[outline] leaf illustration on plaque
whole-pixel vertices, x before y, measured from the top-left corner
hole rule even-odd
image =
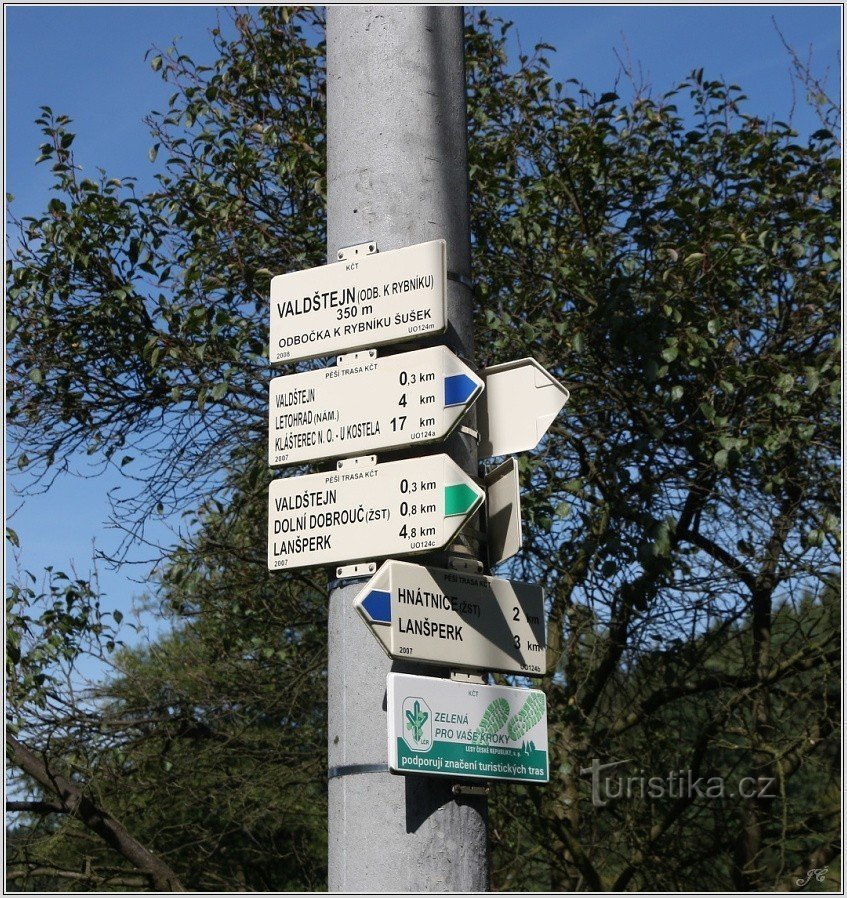
[[[544,717],[546,703],[544,697],[541,693],[534,692],[529,695],[518,713],[509,720],[507,731],[510,740],[517,741],[537,724]]]
[[[492,736],[498,732],[507,723],[509,712],[509,705],[507,699],[503,698],[497,698],[489,704],[482,716],[480,723],[474,732],[473,737],[474,742],[480,742],[485,735]]]

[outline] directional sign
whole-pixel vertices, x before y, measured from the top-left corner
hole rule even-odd
[[[512,456],[485,476],[486,498],[486,544],[489,567],[494,567],[518,553],[522,546],[522,524],[518,467],[516,459]]]
[[[337,366],[276,378],[270,384],[269,463],[273,465],[300,463],[341,456],[349,456],[442,440],[450,433],[483,389],[482,381],[445,346],[438,346],[377,359],[375,350],[342,357]]]
[[[529,450],[535,447],[569,398],[569,391],[531,357],[486,368],[481,374],[485,384],[484,398],[478,405],[478,428],[480,432],[479,458],[485,458]]]
[[[391,251],[364,256],[311,269],[275,276],[271,281],[270,300],[270,362],[274,364],[330,355],[405,341],[443,332],[447,325],[445,299],[446,267],[446,244],[444,240],[436,240]]]
[[[462,668],[542,675],[546,667],[546,635],[543,590],[538,585],[390,560],[385,563],[354,600],[354,605],[389,656]]]
[[[387,676],[388,745],[389,767],[394,772],[546,783],[549,779],[546,698],[542,691],[462,683],[444,679],[392,673]]]
[[[272,570],[371,559],[391,555],[429,552],[448,545],[484,500],[485,492],[446,455],[439,454],[376,465],[373,456],[342,461],[337,471],[273,480],[269,488],[268,567]]]

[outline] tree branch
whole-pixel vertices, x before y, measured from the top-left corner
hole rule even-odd
[[[697,531],[685,529],[678,533],[680,540],[684,540],[698,547],[711,557],[721,563],[740,579],[749,590],[754,591],[756,583],[756,577],[745,565],[717,543]]]
[[[145,887],[149,884],[148,880],[142,877],[100,875],[89,872],[70,871],[50,866],[36,866],[34,867],[25,867],[11,868],[6,871],[6,881],[12,881],[33,876],[46,876],[87,882],[94,885],[124,886],[132,889],[140,889]]]
[[[50,770],[45,762],[12,735],[7,733],[6,742],[13,763],[34,779],[42,786],[55,794],[59,799],[64,812],[77,818],[87,827],[96,833],[111,847],[132,863],[138,870],[149,876],[155,889],[162,891],[185,891],[179,880],[167,864],[136,840],[119,821],[84,794],[83,790],[61,775]]]
[[[67,809],[62,804],[44,801],[6,801],[6,812],[19,812],[39,814],[62,813],[68,813]]]

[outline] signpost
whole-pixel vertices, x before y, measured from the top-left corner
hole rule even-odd
[[[295,464],[341,456],[350,456],[443,440],[455,427],[483,389],[482,381],[445,346],[437,346],[377,359],[375,350],[340,357],[338,366],[275,378],[270,383],[269,465]]]
[[[269,487],[268,567],[272,570],[366,560],[391,555],[430,552],[450,543],[485,499],[485,492],[446,455],[440,454],[375,465],[374,456],[341,461],[337,471],[274,480]]]
[[[342,457],[335,471],[273,480],[268,492],[268,568],[272,570],[355,563],[389,556],[426,554],[448,546],[488,497],[484,531],[488,564],[493,567],[520,551],[522,536],[517,463],[512,457],[487,474],[484,489],[446,453],[377,464],[375,453],[444,441],[479,397],[478,434],[465,428],[465,435],[480,440],[465,460],[470,471],[479,459],[534,449],[570,396],[567,390],[531,357],[487,368],[479,377],[444,345],[379,357],[376,348],[446,332],[446,240],[438,239],[378,254],[375,243],[346,247],[337,263],[272,278],[269,358],[274,365],[335,354],[337,365],[274,378],[269,385],[268,459],[271,466],[304,464]],[[452,668],[454,680],[389,673],[387,680],[389,770],[396,773],[540,783],[549,781],[546,697],[542,691],[483,685],[481,671],[540,676],[546,672],[546,626],[542,586],[460,570],[426,567],[390,558],[356,596],[353,605],[389,658]],[[375,721],[350,713],[368,683],[366,707],[373,710],[381,688],[364,665],[365,647],[351,653],[361,670],[337,696],[338,656],[330,637],[330,711],[340,703],[344,738],[341,754],[330,743],[330,805],[338,809],[359,800],[347,777],[379,766],[371,751],[355,764],[347,759],[352,727],[373,727]],[[334,588],[329,631],[343,632],[345,648],[352,628],[338,624],[352,609]],[[433,799],[419,783],[407,782],[404,795],[421,794]],[[465,805],[466,815],[482,833],[474,807]],[[380,803],[397,795],[379,784]],[[337,569],[339,578],[357,574],[355,566]]]
[[[440,239],[277,276],[271,279],[270,362],[275,364],[331,355],[429,336],[446,331],[446,243]]]
[[[542,676],[546,666],[546,636],[543,591],[538,585],[390,560],[385,562],[354,600],[354,605],[389,657],[476,670],[489,670]]]
[[[511,457],[491,471],[485,476],[486,498],[486,545],[489,567],[494,567],[518,553],[522,546],[522,526],[519,477],[517,461]]]
[[[547,782],[549,778],[546,697],[542,691],[464,683],[436,678],[390,673],[387,677],[387,694],[389,766],[392,772],[528,782]]]
[[[480,433],[479,457],[484,458],[531,450],[537,445],[569,398],[569,391],[531,357],[485,368],[481,374],[485,387],[484,399],[478,404],[478,426]]]

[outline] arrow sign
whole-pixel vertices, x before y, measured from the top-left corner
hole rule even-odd
[[[486,526],[488,565],[493,568],[518,553],[522,546],[522,525],[518,465],[515,457],[511,457],[491,471],[485,478],[486,494]]]
[[[438,454],[375,465],[373,456],[342,461],[337,471],[274,480],[269,487],[268,567],[272,570],[366,560],[392,555],[431,552],[450,543],[485,499],[485,492],[446,455]]]
[[[270,288],[270,362],[276,364],[341,353],[429,336],[446,331],[446,242],[441,239],[274,277]]]
[[[355,606],[389,657],[476,670],[488,670],[542,676],[546,668],[546,634],[543,589],[538,585],[390,560],[385,562],[354,600]]]
[[[537,445],[569,398],[569,391],[531,357],[486,368],[481,375],[485,385],[484,398],[478,405],[478,426],[480,433],[479,457],[484,458],[531,450]]]
[[[341,357],[337,366],[275,378],[270,382],[269,465],[296,464],[342,456],[353,456],[443,440],[453,430],[482,391],[483,382],[445,346],[435,347],[379,358],[374,350]]]
[[[390,593],[382,590],[372,590],[364,596],[361,602],[361,609],[367,620],[377,623],[386,624],[390,624],[391,620]]]

